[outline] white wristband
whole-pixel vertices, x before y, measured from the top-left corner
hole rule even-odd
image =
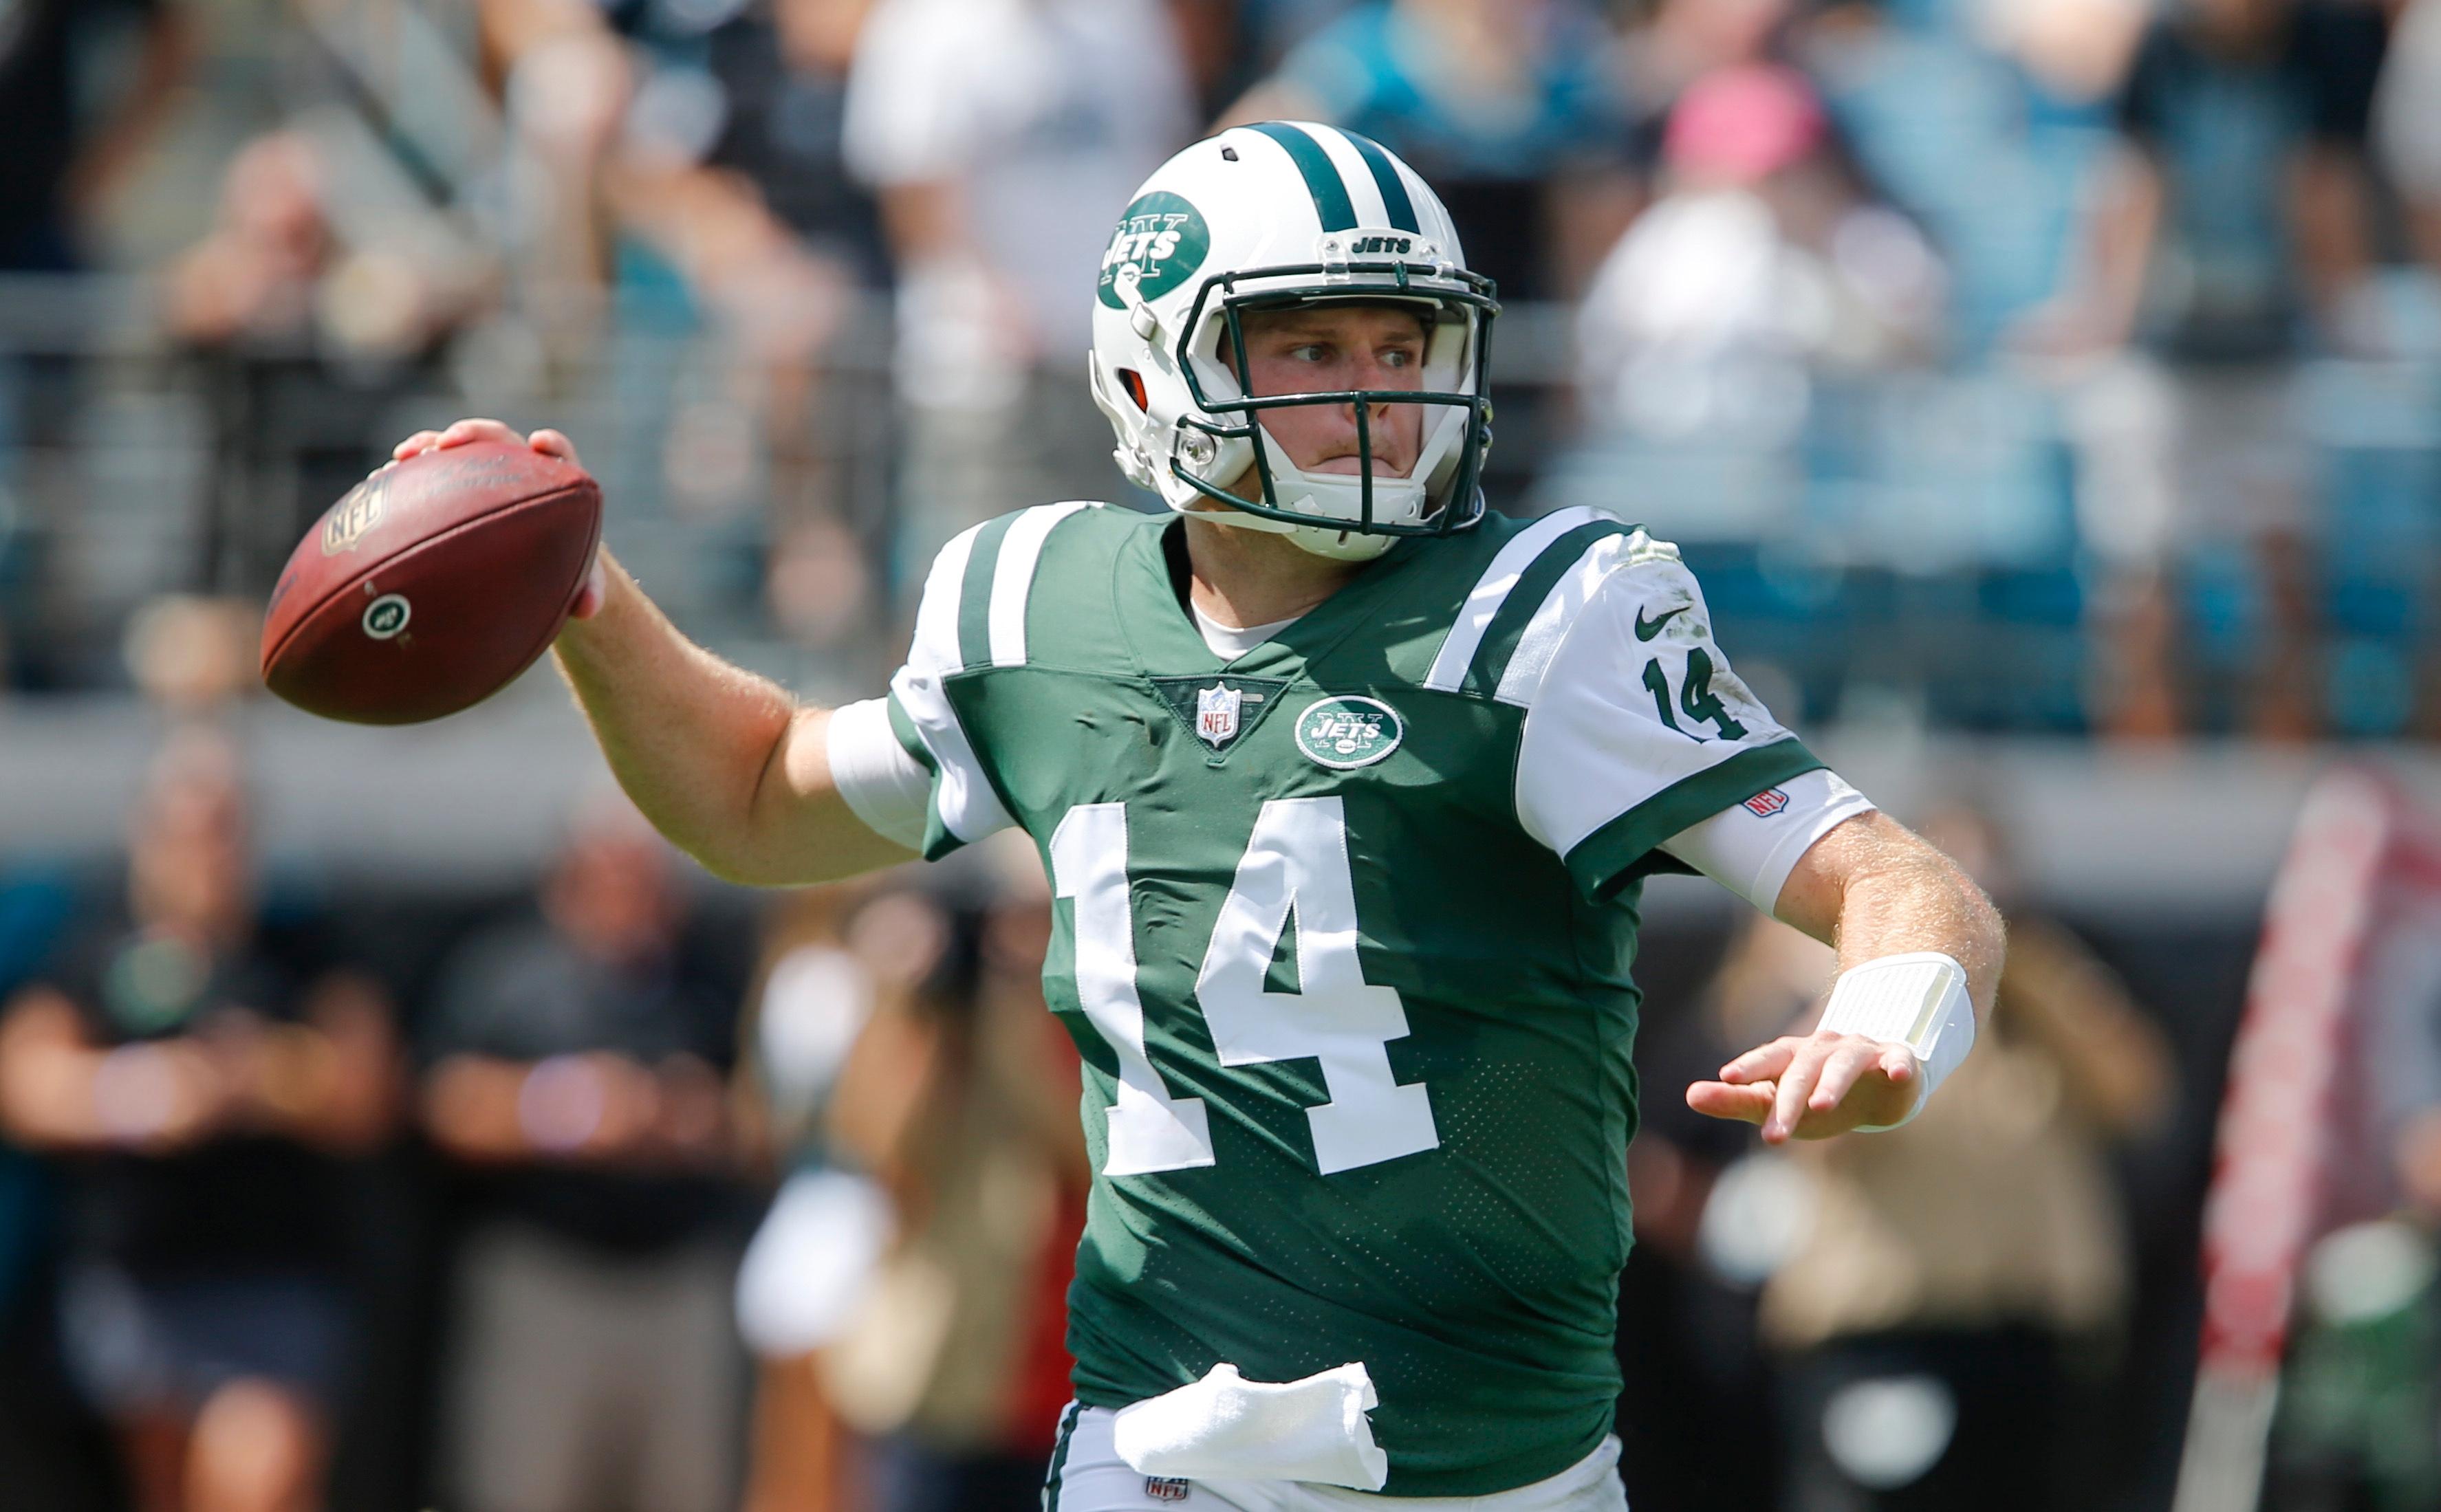
[[[1976,1021],[1964,969],[1955,959],[1936,951],[1884,956],[1849,969],[1837,979],[1817,1028],[1908,1046],[1919,1062],[1918,1090],[1908,1112],[1894,1125],[1860,1125],[1856,1132],[1874,1132],[1901,1125],[1913,1118],[1944,1078],[1964,1059],[1975,1038]]]

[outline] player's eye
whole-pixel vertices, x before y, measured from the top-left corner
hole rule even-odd
[[[1385,349],[1381,354],[1381,360],[1386,368],[1402,369],[1414,366],[1420,356],[1412,347],[1395,346]]]
[[[1328,359],[1329,350],[1325,345],[1318,343],[1300,343],[1289,349],[1288,354],[1291,359],[1302,363],[1320,363]]]

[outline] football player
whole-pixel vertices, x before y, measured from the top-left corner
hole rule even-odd
[[[1817,1031],[1756,1048],[1686,1093],[1700,1111],[1758,1124],[1772,1143],[1902,1124],[1965,1053],[2002,961],[1998,916],[1966,876],[1830,772],[1748,693],[1713,639],[1700,589],[1671,546],[1589,508],[1523,521],[1488,514],[1477,484],[1491,436],[1487,346],[1497,305],[1432,189],[1375,142],[1330,127],[1275,121],[1230,130],[1182,152],[1148,179],[1113,231],[1097,281],[1090,379],[1128,476],[1171,506],[1160,515],[1076,501],[1034,507],[967,531],[931,565],[909,657],[884,698],[821,711],[688,643],[606,554],[555,652],[622,783],[669,837],[724,877],[773,885],[826,879],[1023,829],[1039,848],[1059,904],[1044,986],[1087,1062],[1082,1111],[1095,1178],[1069,1306],[1076,1385],[1045,1490],[1056,1512],[1187,1506],[1276,1509],[1459,1497],[1475,1508],[1618,1508],[1613,1296],[1631,1233],[1622,1155],[1636,1125],[1635,956],[1640,878],[1693,870],[1838,948],[1844,969]],[[399,455],[513,433],[473,420],[403,442]],[[565,436],[537,431],[532,445],[570,457]]]

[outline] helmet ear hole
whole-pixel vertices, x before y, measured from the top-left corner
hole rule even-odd
[[[1147,388],[1140,372],[1132,369],[1118,369],[1117,374],[1130,397],[1140,412],[1148,411],[1148,401]]]

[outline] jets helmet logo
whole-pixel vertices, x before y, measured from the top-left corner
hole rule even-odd
[[[1164,190],[1143,195],[1127,207],[1103,256],[1098,289],[1099,302],[1114,310],[1129,308],[1121,287],[1123,279],[1132,280],[1143,299],[1151,300],[1180,286],[1201,267],[1210,249],[1210,232],[1202,216],[1187,200]]]
[[[1351,769],[1371,765],[1388,757],[1403,737],[1403,725],[1398,713],[1385,704],[1367,697],[1344,695],[1321,699],[1301,711],[1295,724],[1295,741],[1300,751],[1319,765],[1335,769]]]

